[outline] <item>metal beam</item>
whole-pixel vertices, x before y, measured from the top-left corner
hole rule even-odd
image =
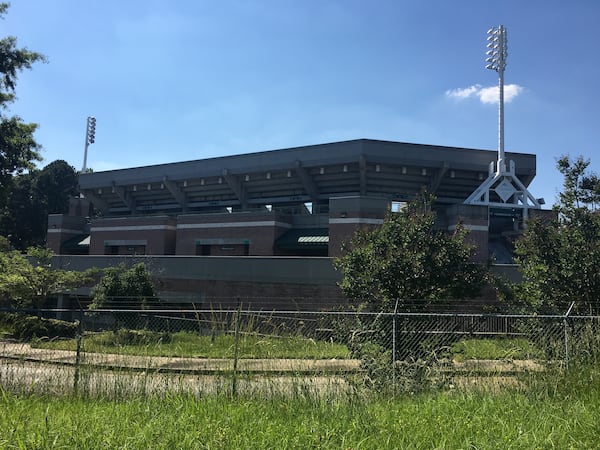
[[[319,195],[319,191],[317,186],[313,179],[306,169],[302,165],[301,161],[297,160],[295,169],[297,173],[300,178],[303,185],[310,197],[312,202],[317,202]]]
[[[361,196],[365,196],[367,192],[367,161],[365,156],[360,154],[359,161],[360,183],[360,194]]]
[[[228,170],[224,169],[222,172],[224,178],[228,185],[232,190],[238,199],[242,208],[247,208],[247,196],[243,185],[239,177],[234,175],[230,174]]]
[[[126,206],[135,214],[135,200],[126,192],[124,187],[117,185],[113,182],[112,187],[117,195]]]
[[[164,185],[179,204],[184,211],[187,205],[187,199],[185,194],[179,187],[175,181],[169,180],[167,176],[163,176],[163,183]]]
[[[100,211],[105,215],[109,212],[109,206],[107,202],[100,198],[95,195],[92,190],[85,190],[81,192],[84,196],[86,198],[92,203],[94,207]]]
[[[448,161],[444,161],[441,168],[436,171],[432,177],[429,187],[429,193],[435,194],[439,187],[444,176],[449,169],[450,165]]]

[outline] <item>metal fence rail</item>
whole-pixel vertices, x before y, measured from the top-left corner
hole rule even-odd
[[[5,310],[0,313],[0,386],[5,388],[63,392],[75,390],[93,394],[111,393],[115,394],[173,391],[261,390],[267,380],[270,390],[275,385],[286,390],[302,381],[319,390],[345,390],[352,383],[367,379],[395,385],[413,363],[428,368],[430,373],[452,375],[512,374],[580,364],[597,364],[600,353],[600,316],[562,316],[471,314],[274,311],[239,310],[232,311],[180,309],[42,310]],[[72,321],[57,321],[54,317],[72,317]]]

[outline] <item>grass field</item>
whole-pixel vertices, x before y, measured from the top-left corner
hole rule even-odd
[[[234,356],[235,343],[233,334],[222,334],[214,336],[202,336],[188,332],[181,332],[169,334],[120,330],[116,333],[110,331],[85,335],[82,341],[82,349],[88,352],[130,355],[211,358],[230,358]],[[309,339],[298,336],[283,337],[261,336],[251,333],[247,333],[240,336],[238,352],[239,358],[275,358],[342,359],[351,357],[349,350],[345,345],[328,341]],[[494,339],[467,339],[454,343],[446,355],[458,361],[473,359],[534,359],[544,357],[544,353],[525,338],[498,338]],[[34,347],[61,350],[76,350],[76,339],[50,341],[34,341],[30,344]]]
[[[319,398],[299,394],[291,398],[233,398],[226,396],[195,397],[181,394],[156,398],[137,398],[122,400],[91,399],[69,397],[26,396],[0,391],[0,448],[116,448],[139,449],[153,448],[212,449],[249,448],[257,449],[279,448],[383,449],[387,448],[500,449],[584,449],[597,448],[600,434],[600,381],[596,370],[559,377],[547,377],[529,382],[527,389],[507,390],[497,393],[474,391],[440,391],[390,398],[381,396],[353,394]]]
[[[171,334],[153,333],[137,333],[126,330],[121,330],[116,333],[110,331],[86,335],[82,342],[82,349],[87,352],[106,353],[113,353],[131,355],[211,358],[233,358],[235,349],[235,342],[233,334],[220,334],[213,337],[209,336],[202,336],[188,332],[180,332]],[[310,339],[294,336],[282,338],[274,337],[266,337],[250,333],[241,334],[239,341],[238,358],[302,358],[317,359],[350,358],[349,349],[344,345],[327,341]],[[65,340],[32,342],[32,346],[62,350],[76,350],[76,339]]]
[[[402,391],[419,393],[385,394],[352,382],[336,392],[309,390],[298,377],[286,384],[285,396],[272,378],[272,389],[241,390],[221,389],[200,394],[166,389],[157,391],[141,389],[127,396],[92,389],[79,389],[80,395],[40,395],[50,390],[21,388],[15,383],[12,391],[0,391],[0,449],[23,448],[124,448],[131,449],[164,448],[197,449],[263,448],[382,449],[390,448],[491,449],[580,449],[597,448],[600,434],[600,372],[596,369],[584,369],[579,364],[579,371],[563,372],[558,368],[547,372],[518,374],[510,383],[491,387],[498,377],[490,376],[489,383],[462,385],[447,382],[441,387]],[[129,331],[119,333],[108,332],[86,335],[82,345],[85,351],[145,355],[232,358],[235,346],[233,335],[201,336],[191,333],[166,334]],[[296,337],[268,338],[245,332],[240,337],[239,356],[243,358],[342,358],[350,356],[348,349],[338,344]],[[535,359],[542,354],[526,339],[481,339],[460,341],[450,349],[449,355],[456,359]],[[76,344],[74,340],[35,343],[40,346],[73,350]],[[84,388],[87,374],[83,372],[80,385]],[[124,374],[109,372],[116,377]]]
[[[525,338],[496,338],[494,339],[472,339],[462,340],[452,345],[449,353],[454,359],[459,361],[467,359],[535,359],[545,357],[544,353],[529,340]]]

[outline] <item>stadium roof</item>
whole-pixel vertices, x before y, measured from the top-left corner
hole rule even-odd
[[[79,177],[80,191],[100,210],[106,215],[157,213],[203,212],[228,207],[243,209],[266,205],[290,205],[305,202],[325,202],[329,197],[355,195],[379,196],[398,201],[408,200],[424,187],[436,195],[439,203],[460,203],[471,194],[487,176],[490,163],[497,161],[497,153],[493,151],[363,139],[347,141],[197,160],[91,173],[82,173]],[[506,159],[515,161],[517,176],[527,187],[536,175],[536,155],[506,152]]]

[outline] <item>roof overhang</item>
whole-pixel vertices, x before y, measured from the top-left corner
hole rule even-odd
[[[138,213],[174,213],[213,210],[229,207],[250,208],[266,205],[280,205],[324,201],[333,196],[348,195],[371,195],[382,196],[395,200],[408,200],[424,187],[435,194],[440,201],[461,202],[469,196],[487,176],[489,164],[497,158],[494,151],[361,139],[357,140],[277,150],[101,172],[84,173],[79,176],[80,191],[107,215]],[[526,187],[534,179],[536,168],[536,155],[506,152],[506,158],[515,160],[517,169],[516,175]]]

